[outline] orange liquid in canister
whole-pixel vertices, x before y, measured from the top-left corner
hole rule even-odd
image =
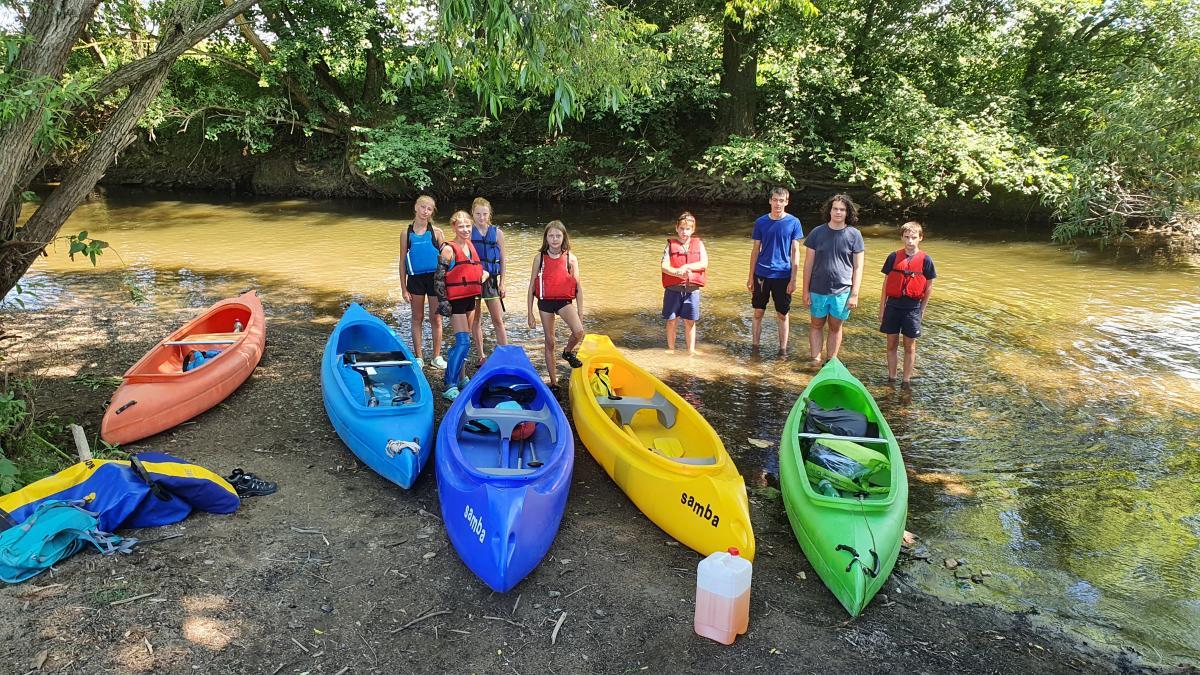
[[[700,588],[697,593],[694,629],[697,634],[727,645],[732,644],[737,635],[746,633],[748,626],[749,604],[750,593],[749,588],[736,597],[723,596]]]

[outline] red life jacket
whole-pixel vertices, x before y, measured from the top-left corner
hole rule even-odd
[[[676,239],[668,239],[669,266],[676,268],[682,267],[686,264],[699,262],[701,258],[701,244],[697,237],[691,237],[686,248]],[[689,271],[682,277],[670,275],[665,272],[661,274],[662,283],[664,288],[682,285],[686,285],[690,287],[704,287],[706,283],[706,270]]]
[[[891,298],[900,298],[904,297],[920,300],[925,296],[928,283],[923,271],[926,256],[924,252],[919,250],[915,255],[909,258],[903,248],[896,252],[893,268],[887,275],[885,285],[885,296]]]
[[[455,241],[449,241],[455,255],[454,266],[446,273],[445,280],[448,298],[452,300],[480,295],[482,291],[482,275],[483,269],[477,253],[473,245],[469,241],[462,250]]]
[[[538,274],[534,291],[535,297],[546,300],[573,300],[576,296],[577,281],[570,273],[568,269],[569,253],[564,251],[557,259],[553,258],[546,254],[542,254],[541,265]]]

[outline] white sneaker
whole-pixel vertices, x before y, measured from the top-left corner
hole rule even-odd
[[[414,357],[414,363],[418,369],[422,369],[425,365],[424,359],[421,357]]]
[[[448,364],[444,358],[440,355],[437,355],[431,362],[434,366],[440,369],[446,369]]]
[[[442,396],[446,399],[452,401],[456,399],[459,396],[460,392],[459,388],[456,386],[452,386],[443,392]]]

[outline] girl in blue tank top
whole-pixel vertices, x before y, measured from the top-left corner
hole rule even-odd
[[[434,276],[440,251],[445,241],[442,231],[431,223],[436,207],[434,199],[427,195],[422,195],[415,201],[413,222],[401,233],[401,257],[399,272],[403,298],[410,304],[412,316],[411,324],[413,353],[419,365],[424,365],[422,325],[425,320],[427,306],[433,346],[433,364],[440,368],[446,368],[446,362],[440,354],[442,346],[442,319],[437,313],[438,297],[434,290]]]

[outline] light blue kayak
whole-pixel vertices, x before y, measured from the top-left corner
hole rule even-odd
[[[331,422],[341,439],[357,457],[385,478],[405,488],[412,486],[431,453],[433,439],[433,397],[429,384],[408,348],[386,324],[356,303],[351,303],[329,337],[322,357],[321,380],[324,405]]]
[[[443,418],[439,428],[436,468],[440,504],[447,533],[457,552],[470,569],[497,592],[505,592],[517,584],[541,562],[556,536],[565,508],[574,462],[573,436],[563,410],[519,346],[499,346],[462,391]]]

